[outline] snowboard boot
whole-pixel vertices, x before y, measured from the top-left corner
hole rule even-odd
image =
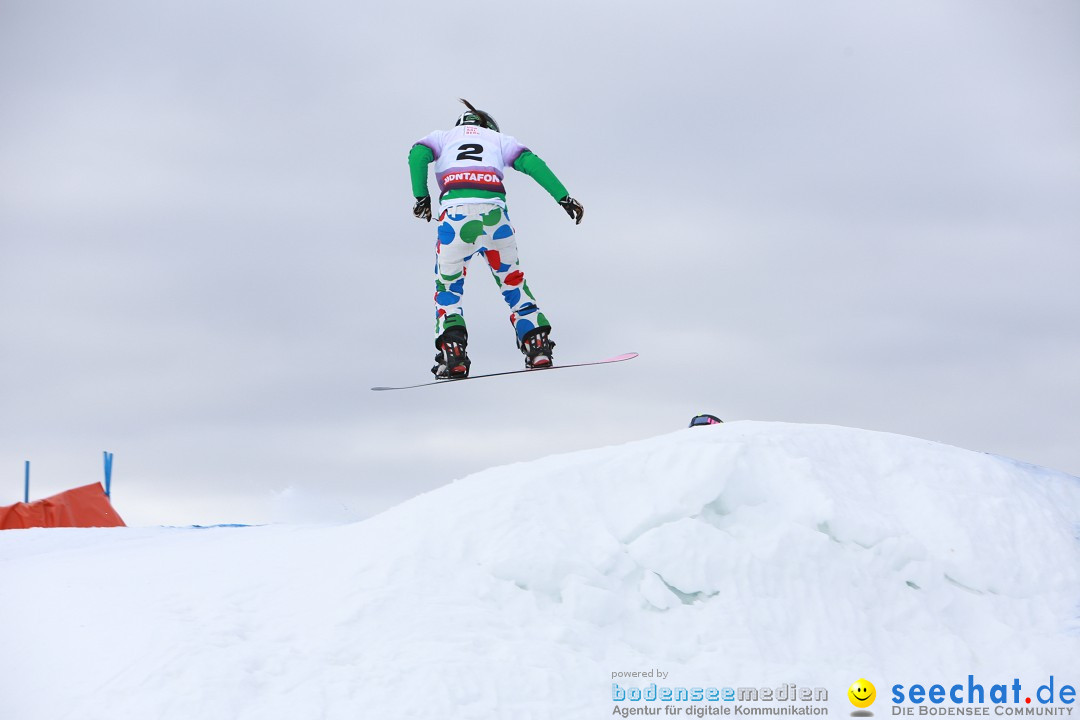
[[[439,351],[435,358],[435,364],[431,370],[437,379],[459,379],[468,377],[471,364],[466,352],[467,342],[467,334],[464,330],[456,329],[451,329],[444,332],[435,343]]]
[[[541,327],[528,332],[519,343],[519,347],[525,356],[525,364],[527,369],[552,367],[553,363],[552,351],[556,344],[549,339],[550,327]]]

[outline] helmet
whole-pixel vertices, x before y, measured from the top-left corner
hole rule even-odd
[[[487,113],[474,107],[465,99],[460,100],[469,108],[459,116],[454,126],[469,125],[474,125],[487,128],[500,133],[499,127],[495,120]]]

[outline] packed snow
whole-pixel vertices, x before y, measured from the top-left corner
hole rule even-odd
[[[825,426],[740,422],[678,431],[658,438],[487,470],[458,480],[357,524],[326,526],[19,530],[0,533],[0,716],[7,720],[474,718],[606,718],[628,704],[613,701],[613,686],[777,687],[788,683],[828,689],[831,715],[849,715],[848,686],[865,677],[878,685],[877,716],[887,716],[890,685],[967,682],[969,674],[991,683],[1080,683],[1080,479],[1016,461],[897,435]]]

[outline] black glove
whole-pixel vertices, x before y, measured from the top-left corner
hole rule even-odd
[[[414,216],[420,219],[430,222],[432,218],[431,204],[431,200],[430,196],[424,196],[420,197],[417,197],[413,209]]]
[[[580,202],[568,195],[558,202],[571,218],[575,220],[575,224],[580,224],[584,213],[584,208]]]

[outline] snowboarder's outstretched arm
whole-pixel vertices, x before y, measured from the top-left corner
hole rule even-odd
[[[556,200],[576,223],[580,224],[583,214],[583,206],[576,200],[569,196],[567,189],[541,158],[529,150],[524,150],[512,164],[515,169],[530,176]]]
[[[428,165],[434,161],[434,153],[431,148],[421,143],[412,145],[408,158],[413,194],[416,200],[413,211],[415,217],[431,222],[431,200],[428,188]]]

